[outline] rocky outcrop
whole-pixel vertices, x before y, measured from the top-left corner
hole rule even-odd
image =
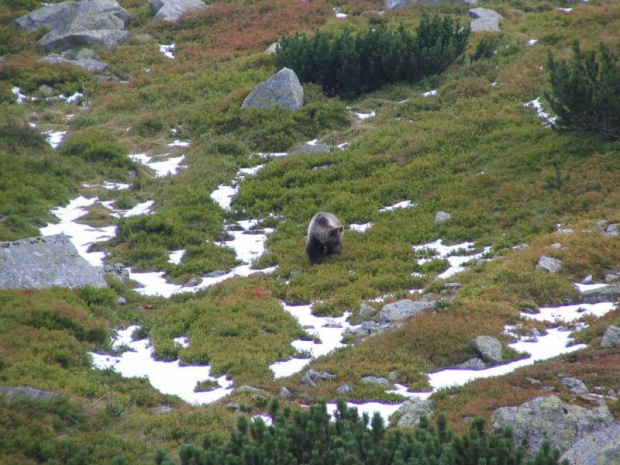
[[[430,399],[424,400],[414,397],[412,397],[403,403],[403,404],[394,414],[399,416],[397,423],[397,427],[415,427],[419,422],[423,415],[428,418],[432,415],[434,410],[432,401]]]
[[[367,384],[372,384],[387,388],[391,385],[388,379],[384,377],[370,376],[365,376],[361,378],[362,383]]]
[[[0,289],[32,288],[41,289],[56,286],[74,288],[86,286],[100,287],[106,287],[102,269],[91,265],[80,256],[68,236],[62,235],[30,238],[17,241],[0,243]]]
[[[347,384],[344,384],[335,389],[336,394],[341,395],[345,395],[349,393],[353,392],[354,388]]]
[[[479,354],[484,362],[493,363],[500,363],[502,360],[502,347],[500,342],[496,338],[489,336],[478,336],[472,340],[472,344]]]
[[[537,270],[541,270],[546,271],[550,273],[557,273],[561,271],[562,267],[562,261],[558,259],[551,257],[546,256],[542,256],[539,260],[535,268]]]
[[[620,464],[620,421],[610,427],[596,432],[589,435],[576,442],[560,459],[560,461],[567,460],[570,465],[599,465]]]
[[[606,405],[590,410],[582,407],[563,403],[556,395],[546,397],[539,397],[518,407],[505,407],[498,409],[493,413],[492,422],[495,431],[512,425],[515,444],[524,444],[529,454],[535,454],[544,440],[548,439],[562,453],[566,451],[575,443],[589,434],[602,430],[612,425],[613,419]]]
[[[14,21],[21,28],[29,32],[33,32],[44,26],[51,30],[39,40],[39,44],[46,50],[60,49],[65,50],[72,48],[85,46],[111,49],[125,42],[131,35],[124,29],[130,20],[130,15],[114,0],[85,0],[80,2],[72,1],[55,4],[49,4]]]
[[[620,298],[620,284],[614,284],[610,285],[596,289],[585,291],[581,293],[582,301],[585,303],[597,303],[602,302],[613,301]]]
[[[497,32],[501,31],[499,23],[502,18],[500,14],[492,10],[484,8],[476,8],[468,10],[468,12],[470,17],[475,18],[470,22],[471,32]]]
[[[89,49],[75,50],[77,49],[71,49],[58,54],[53,53],[39,60],[41,62],[54,64],[59,63],[66,63],[81,67],[92,73],[103,72],[108,69],[108,65],[100,61],[98,55],[93,51]]]
[[[210,7],[200,0],[149,0],[149,4],[155,15],[155,19],[165,21],[175,22],[180,20],[183,15],[191,11],[203,10]]]
[[[399,301],[385,305],[378,315],[379,315],[380,323],[389,324],[397,323],[422,311],[432,309],[434,308],[435,302],[431,301],[413,301],[408,299],[404,299]]]
[[[606,330],[601,341],[601,347],[606,348],[614,347],[620,345],[620,327],[615,326],[611,325]]]
[[[384,4],[388,9],[393,10],[403,8],[411,4],[423,3],[426,4],[432,4],[436,5],[444,3],[457,3],[463,4],[474,5],[478,3],[478,0],[384,0]]]
[[[318,372],[314,370],[310,369],[306,373],[301,379],[302,384],[307,384],[313,387],[317,387],[317,381],[332,380],[336,379],[336,375],[325,372]]]
[[[267,109],[274,108],[281,108],[289,110],[296,110],[302,108],[303,104],[303,89],[296,74],[290,68],[283,68],[271,78],[255,87],[245,99],[241,106],[242,109],[255,108]]]
[[[60,397],[59,395],[53,392],[48,391],[44,391],[29,387],[25,386],[16,387],[0,386],[0,398],[11,399],[17,396],[22,396],[31,400],[40,401],[50,401],[56,399]]]
[[[373,321],[363,321],[361,325],[346,329],[343,335],[344,339],[349,342],[358,342],[372,336],[378,335],[392,328],[388,325],[380,325]]]

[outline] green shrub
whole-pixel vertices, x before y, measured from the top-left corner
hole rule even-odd
[[[62,145],[60,149],[61,154],[68,156],[76,156],[90,162],[99,162],[116,166],[129,168],[133,165],[127,155],[127,149],[111,135],[97,130],[88,130],[84,132],[70,134]]]
[[[326,94],[352,96],[378,89],[386,83],[401,81],[416,82],[425,77],[441,73],[465,50],[470,32],[469,26],[462,28],[448,17],[442,19],[425,15],[416,30],[417,36],[410,35],[402,24],[397,30],[391,30],[381,24],[354,35],[347,28],[340,36],[332,36],[319,32],[313,38],[307,38],[304,34],[281,39],[282,49],[276,56],[276,63],[279,68],[286,66],[294,70],[302,82],[312,82],[320,84]]]
[[[511,429],[495,434],[486,434],[483,419],[479,418],[472,422],[469,433],[460,436],[447,429],[446,416],[439,414],[435,426],[430,424],[426,417],[422,418],[415,432],[387,431],[381,416],[377,412],[371,420],[367,414],[359,416],[356,408],[348,408],[344,401],[340,400],[332,422],[324,404],[316,404],[308,410],[292,410],[289,406],[280,411],[278,399],[273,399],[269,410],[275,426],[266,426],[261,417],[251,422],[244,416],[239,417],[236,431],[232,432],[229,441],[216,442],[207,436],[201,449],[190,444],[182,446],[179,454],[182,465],[197,464],[242,463],[265,464],[274,463],[325,464],[378,464],[411,465],[454,463],[466,465],[479,465],[489,463],[498,463],[550,465],[558,463],[559,450],[552,451],[549,442],[545,441],[535,460],[526,460],[524,448],[514,446]]]
[[[565,61],[555,62],[550,51],[547,65],[552,92],[544,94],[557,116],[555,127],[562,131],[568,130],[596,136],[611,140],[619,140],[620,134],[620,54],[614,54],[605,44],[600,44],[598,54],[594,51],[582,52],[577,41],[573,45],[573,59],[571,64]]]

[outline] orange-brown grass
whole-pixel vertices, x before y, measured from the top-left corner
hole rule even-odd
[[[332,13],[330,8],[324,1],[317,1],[300,3],[283,0],[268,0],[243,4],[217,3],[206,11],[188,15],[174,35],[176,41],[184,44],[184,53],[194,58],[229,58],[240,52],[255,52],[264,50],[267,45],[282,36],[295,32],[313,29],[323,24]],[[168,25],[159,25],[160,30],[168,28],[173,31],[175,27]],[[194,42],[196,46],[190,46],[189,42]]]

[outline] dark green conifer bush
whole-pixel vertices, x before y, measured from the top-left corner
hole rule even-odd
[[[387,432],[381,416],[377,412],[371,420],[366,413],[360,417],[356,408],[348,408],[343,400],[338,400],[338,407],[334,415],[336,421],[331,421],[325,404],[316,404],[308,410],[292,410],[289,406],[280,411],[278,399],[273,399],[269,409],[274,425],[268,427],[260,417],[250,423],[245,415],[239,418],[236,431],[232,432],[229,442],[214,442],[207,435],[201,448],[190,445],[181,446],[180,455],[182,465],[249,464],[300,464],[323,465],[333,464],[406,465],[482,465],[493,464],[554,465],[558,463],[559,450],[552,451],[548,441],[544,443],[534,460],[525,459],[525,449],[513,445],[512,431],[508,429],[502,433],[490,434],[485,432],[483,418],[473,420],[468,434],[460,436],[447,429],[446,416],[440,414],[434,427],[424,416],[414,432],[398,430]],[[159,452],[157,463],[163,463],[168,458]]]
[[[409,33],[402,24],[397,30],[391,30],[381,23],[355,35],[346,28],[340,36],[332,36],[319,32],[313,38],[298,34],[281,40],[282,50],[277,54],[276,63],[278,67],[288,67],[294,70],[302,82],[313,82],[321,85],[325,94],[352,96],[378,89],[386,83],[401,81],[416,82],[425,77],[441,73],[466,49],[470,31],[469,27],[462,28],[448,17],[444,18],[424,16],[414,35]]]
[[[594,51],[582,52],[577,41],[573,45],[573,59],[571,63],[564,61],[554,62],[553,54],[549,52],[547,65],[552,92],[544,94],[558,118],[554,126],[561,130],[575,131],[611,140],[619,140],[620,133],[620,53],[615,54],[604,44],[600,44],[598,54]]]

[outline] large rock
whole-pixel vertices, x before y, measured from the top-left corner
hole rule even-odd
[[[607,328],[604,334],[601,343],[601,347],[606,348],[614,347],[615,346],[620,345],[620,327],[612,325]]]
[[[583,302],[588,303],[597,303],[604,302],[613,301],[620,298],[620,284],[613,284],[607,286],[582,292],[581,294]]]
[[[613,424],[613,418],[605,405],[591,410],[582,407],[563,403],[556,395],[547,397],[539,397],[518,407],[505,407],[498,409],[493,413],[492,422],[494,430],[503,429],[508,426],[512,426],[514,435],[515,445],[524,443],[529,455],[535,454],[544,440],[548,440],[563,453],[569,449],[572,445],[589,434],[605,429]]]
[[[85,49],[79,50],[71,49],[58,54],[53,53],[39,60],[41,62],[54,64],[59,63],[66,63],[81,67],[92,73],[102,72],[108,70],[108,65],[98,60],[99,58],[95,52],[89,49]]]
[[[303,89],[296,74],[290,68],[283,68],[269,79],[255,87],[245,99],[241,106],[242,109],[255,108],[268,109],[277,107],[289,110],[296,110],[302,108],[303,104]]]
[[[560,461],[567,460],[570,465],[603,465],[620,464],[620,421],[610,427],[596,432],[589,435],[576,442],[560,459]]]
[[[484,8],[476,8],[468,10],[470,17],[475,18],[470,22],[471,32],[480,32],[484,31],[489,32],[497,32],[501,31],[499,23],[502,18],[501,15],[493,10]]]
[[[502,345],[496,338],[489,336],[478,336],[471,341],[474,347],[480,355],[483,361],[493,363],[500,363],[502,360]]]
[[[155,19],[166,21],[178,21],[186,13],[192,11],[208,9],[210,7],[200,0],[149,0],[149,4],[155,14]]]
[[[535,268],[535,269],[540,270],[546,271],[550,273],[557,273],[561,271],[562,267],[562,261],[558,259],[551,257],[546,256],[542,256],[539,260]]]
[[[416,314],[422,311],[434,308],[434,302],[430,301],[413,301],[408,299],[404,299],[399,301],[385,305],[378,315],[381,323],[387,324],[391,324],[399,322]]]
[[[88,285],[99,288],[107,286],[103,276],[103,269],[93,266],[80,256],[67,235],[55,235],[54,236],[30,238],[17,241],[0,243],[0,289],[31,288],[41,289],[56,286],[74,288]]]
[[[45,50],[60,49],[64,50],[76,47],[89,46],[111,49],[125,42],[131,34],[124,29],[130,20],[129,14],[114,0],[85,0],[80,2],[72,1],[55,4],[49,4],[15,20],[16,25],[29,32],[33,32],[42,27],[50,28],[50,32],[41,37],[39,43]]]
[[[414,427],[419,423],[420,419],[423,415],[429,418],[433,413],[433,402],[429,399],[423,400],[413,397],[403,403],[403,405],[395,412],[400,416],[397,422],[397,427]]]

